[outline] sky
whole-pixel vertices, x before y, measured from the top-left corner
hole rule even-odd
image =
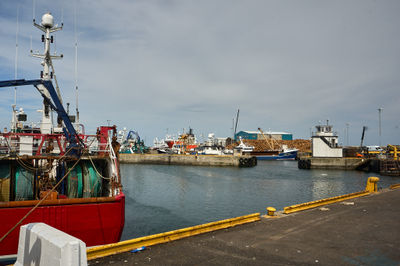
[[[64,24],[63,30],[55,33],[55,44],[51,51],[64,56],[61,60],[53,60],[64,103],[69,102],[71,113],[76,107],[75,78],[79,87],[78,102],[81,122],[85,124],[86,133],[94,133],[98,125],[116,124],[119,129],[135,130],[151,146],[155,137],[162,138],[167,134],[177,134],[191,127],[200,141],[212,132],[218,137],[233,136],[233,121],[239,108],[238,130],[286,131],[293,134],[293,138],[308,139],[318,123],[330,123],[339,136],[339,143],[346,145],[359,145],[363,126],[367,126],[364,145],[400,144],[400,107],[400,1],[341,0],[333,1],[307,0],[275,0],[205,0],[201,1],[181,0],[84,0],[67,1],[55,0],[1,0],[0,7],[0,80],[14,79],[17,60],[17,78],[38,79],[41,69],[40,60],[29,55],[29,50],[42,51],[41,32],[31,24],[34,16],[39,24],[42,14],[50,11],[57,24]],[[23,107],[30,120],[39,122],[42,99],[34,87],[17,87],[17,107]],[[0,129],[10,126],[11,106],[14,102],[14,88],[0,88]],[[77,75],[75,75],[75,39],[78,47]],[[381,115],[381,134],[379,135],[379,108],[383,108]]]

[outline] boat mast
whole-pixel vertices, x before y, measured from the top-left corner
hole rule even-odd
[[[18,67],[18,45],[19,25],[19,10],[20,6],[18,4],[17,11],[16,37],[16,41],[15,60],[15,71],[14,76],[15,80],[17,79]],[[15,86],[14,89],[14,103],[12,106],[12,115],[11,128],[11,132],[16,132],[17,126],[16,108],[17,96],[17,86]]]
[[[20,6],[18,4],[17,13],[17,19],[16,36],[16,42],[15,65],[15,80],[17,79],[18,63],[18,43],[19,25],[19,10]],[[14,90],[14,104],[16,107],[16,95],[17,87],[15,87]]]
[[[75,83],[76,101],[76,124],[79,125],[79,117],[78,98],[78,62],[77,64],[78,56],[78,49],[77,42],[76,21],[76,1],[75,4],[74,9],[75,7],[74,14],[74,24],[75,42]]]
[[[53,79],[54,68],[52,64],[52,59],[59,59],[63,57],[63,55],[58,56],[54,55],[50,55],[50,44],[53,43],[53,36],[50,36],[50,33],[57,31],[62,29],[63,25],[61,23],[61,28],[56,25],[54,27],[54,17],[49,13],[47,13],[42,16],[42,21],[40,25],[35,22],[35,19],[33,19],[33,25],[45,33],[45,35],[42,35],[42,42],[44,42],[44,54],[35,54],[31,52],[31,56],[43,59],[42,63],[43,67],[43,70],[41,74],[41,79],[47,81]],[[41,134],[47,134],[52,133],[53,126],[50,113],[51,111],[50,107],[48,103],[44,102],[43,105],[42,117],[41,128]],[[48,90],[43,86],[37,86],[41,93],[50,98]],[[61,98],[60,91],[57,85],[57,94],[61,102]],[[53,72],[50,72],[50,68],[52,66]]]

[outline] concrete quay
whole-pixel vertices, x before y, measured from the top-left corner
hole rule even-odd
[[[340,157],[301,157],[298,161],[298,169],[327,169],[350,170],[356,170],[359,166],[363,164],[366,159],[362,158],[348,157],[338,158]]]
[[[148,247],[144,250],[136,253],[127,252],[89,261],[89,265],[336,265],[400,265],[400,189],[390,190],[386,189],[376,193],[308,210],[287,215],[279,214],[278,218],[263,218],[259,221],[239,226],[212,232],[163,244]]]
[[[206,166],[227,166],[244,167],[248,167],[255,166],[257,162],[256,157],[246,156],[218,155],[189,155],[167,154],[120,154],[120,163],[141,164],[153,164],[176,165]]]

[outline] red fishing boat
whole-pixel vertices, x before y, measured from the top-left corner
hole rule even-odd
[[[195,148],[199,146],[193,133],[193,129],[189,128],[189,132],[185,133],[182,133],[177,140],[174,139],[170,136],[166,136],[165,142],[168,146],[168,148],[173,151],[172,152],[181,154],[182,153],[193,152]]]
[[[0,256],[9,255],[17,253],[20,226],[28,223],[43,222],[82,240],[89,246],[119,242],[124,225],[125,197],[122,190],[118,156],[119,145],[116,140],[116,126],[102,126],[97,129],[97,134],[91,135],[85,134],[83,126],[79,122],[79,112],[73,117],[64,110],[58,87],[54,88],[52,84],[54,68],[51,61],[54,56],[50,54],[51,33],[62,28],[54,26],[52,14],[43,15],[41,24],[33,24],[45,33],[42,37],[45,50],[42,55],[34,54],[32,55],[43,59],[43,69],[40,79],[30,80],[9,80],[0,82],[0,87],[10,87],[34,85],[43,98],[42,120],[39,127],[26,123],[27,116],[22,109],[17,110],[13,104],[11,129],[0,132]],[[57,121],[53,121],[53,116],[57,116]]]

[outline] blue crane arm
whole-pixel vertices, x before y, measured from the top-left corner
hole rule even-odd
[[[45,101],[50,105],[53,110],[55,110],[64,123],[65,127],[63,128],[65,136],[69,143],[68,149],[72,148],[72,154],[76,155],[80,154],[84,146],[83,142],[79,137],[68,116],[63,106],[60,101],[51,81],[49,80],[40,80],[42,79],[30,80],[20,79],[17,80],[0,81],[0,87],[10,87],[19,86],[32,85],[36,87],[41,94]],[[48,91],[50,95],[51,99],[39,91],[38,85],[43,85]]]
[[[128,140],[128,139],[132,138],[132,135],[135,135],[137,139],[138,142],[140,142],[140,138],[139,134],[135,131],[132,130],[130,131],[129,132],[126,139]]]

